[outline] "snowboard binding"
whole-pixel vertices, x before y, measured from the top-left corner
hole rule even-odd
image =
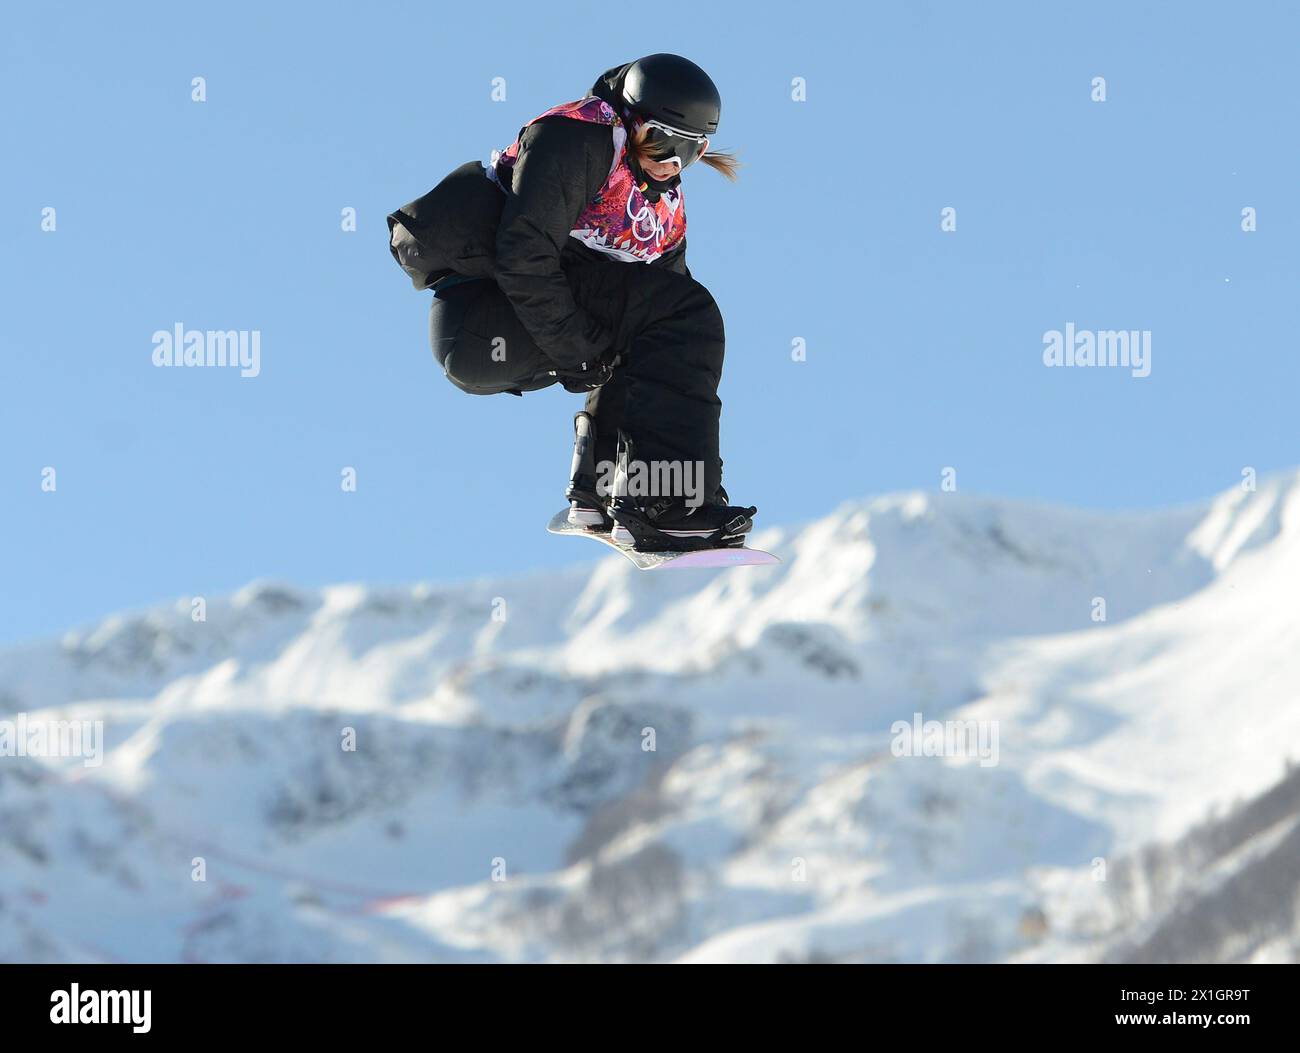
[[[718,489],[722,502],[691,509],[677,496],[639,497],[628,495],[629,466],[633,458],[631,440],[620,430],[613,489],[607,508],[608,515],[621,530],[615,529],[613,539],[618,542],[620,533],[631,540],[632,547],[639,552],[681,552],[744,546],[744,533],[750,530],[757,507],[738,507],[727,505],[725,491]]]
[[[616,502],[611,506],[611,518],[632,536],[632,547],[639,552],[679,552],[744,546],[744,531],[749,527],[749,517],[758,512],[756,507],[736,510],[738,514],[707,535],[693,536],[677,536],[658,529],[652,519]]]
[[[595,439],[595,424],[591,415],[585,411],[579,411],[574,418],[575,437],[569,482],[564,495],[570,503],[569,523],[600,532],[609,531],[614,524],[607,511],[608,500],[599,493],[594,451]]]

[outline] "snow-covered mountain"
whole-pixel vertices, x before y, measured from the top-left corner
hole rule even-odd
[[[758,961],[1295,960],[1300,957],[1300,722],[1300,473],[1184,509],[1118,516],[947,494],[904,494],[851,503],[820,522],[755,538],[785,558],[781,567],[645,574],[573,541],[574,569],[508,580],[387,590],[348,585],[314,591],[257,583],[195,617],[191,598],[0,654],[0,735],[61,720],[103,721],[103,764],[70,757],[0,756],[0,958],[11,960],[202,961]],[[960,722],[972,735],[933,752],[933,726],[907,752],[898,723]]]

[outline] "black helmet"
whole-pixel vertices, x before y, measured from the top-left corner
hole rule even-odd
[[[698,65],[678,55],[660,53],[644,57],[632,63],[623,78],[622,95],[627,105],[638,114],[677,129],[700,136],[710,136],[716,132],[720,115],[720,95],[713,81]]]

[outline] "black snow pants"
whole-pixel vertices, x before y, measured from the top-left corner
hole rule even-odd
[[[632,440],[637,461],[703,462],[703,494],[713,496],[721,485],[722,464],[719,453],[720,383],[724,352],[724,330],[722,316],[710,292],[692,277],[662,268],[566,255],[562,263],[577,303],[615,335],[611,353],[622,356],[611,381],[589,394],[586,407],[596,420],[596,461],[614,461],[619,428]],[[491,279],[461,279],[456,275],[436,288],[429,322],[433,352],[452,384],[472,394],[522,393],[555,384],[554,363],[534,344],[502,290]]]

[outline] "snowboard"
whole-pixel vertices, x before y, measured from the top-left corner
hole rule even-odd
[[[769,565],[779,563],[780,559],[771,553],[746,547],[729,547],[677,552],[638,552],[630,544],[621,544],[614,541],[608,532],[600,532],[568,523],[569,508],[565,508],[554,516],[547,526],[548,533],[590,538],[620,553],[640,570],[717,568],[748,565]]]

